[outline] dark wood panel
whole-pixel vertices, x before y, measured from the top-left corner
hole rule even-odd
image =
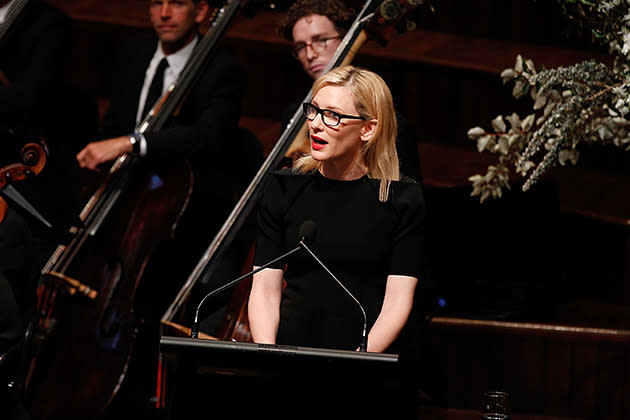
[[[629,384],[628,361],[630,340],[628,331],[596,329],[569,329],[565,326],[545,324],[528,324],[434,318],[428,332],[433,353],[426,355],[425,365],[431,367],[421,369],[421,373],[431,377],[423,388],[433,405],[468,410],[479,410],[481,395],[484,391],[495,389],[509,391],[514,412],[527,416],[548,416],[586,418],[626,419],[628,414],[628,404],[622,396],[627,394]]]
[[[513,63],[517,54],[521,53],[531,58],[538,64],[546,67],[569,64],[589,58],[607,59],[607,55],[595,49],[584,39],[574,39],[571,43],[563,38],[565,27],[558,25],[544,25],[545,19],[562,19],[562,15],[553,6],[526,1],[515,2],[519,9],[512,10],[508,2],[494,0],[492,5],[485,6],[473,3],[442,1],[436,4],[438,13],[433,15],[424,7],[418,22],[418,29],[391,40],[385,49],[373,41],[360,53],[411,62],[422,62],[441,66],[496,73]],[[75,20],[141,28],[149,28],[146,16],[146,2],[142,0],[112,0],[105,2],[94,0],[46,0],[62,9]],[[260,9],[253,18],[240,15],[228,31],[227,38],[259,44],[287,45],[273,30],[279,14]],[[503,22],[504,30],[497,30]],[[349,1],[359,6],[363,3]],[[425,31],[423,24],[431,29]],[[210,2],[214,5],[220,2]]]
[[[595,343],[589,343],[574,348],[572,378],[571,379],[572,392],[570,402],[570,412],[575,415],[582,415],[588,418],[596,416],[596,406],[598,402],[596,398],[597,386],[598,348],[599,344]]]
[[[569,343],[557,342],[550,342],[547,346],[544,359],[546,381],[544,391],[547,396],[543,412],[549,413],[553,410],[564,413],[569,413],[570,383],[572,351],[572,347]]]

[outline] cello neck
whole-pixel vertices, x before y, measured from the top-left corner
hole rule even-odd
[[[0,25],[0,48],[6,40],[7,36],[12,28],[14,28],[16,23],[23,14],[22,14],[29,0],[15,0],[9,5],[7,13],[4,20]]]

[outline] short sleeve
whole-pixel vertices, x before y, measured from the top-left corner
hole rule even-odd
[[[282,204],[285,193],[279,175],[275,173],[271,173],[266,180],[259,205],[257,215],[257,222],[256,241],[254,261],[254,265],[261,266],[276,258],[284,252],[283,225],[283,213]],[[280,261],[269,267],[276,268],[284,268],[284,262]]]
[[[397,225],[395,230],[390,265],[390,274],[411,276],[420,279],[426,262],[425,253],[424,223],[425,207],[423,193],[421,185],[415,182],[397,182],[393,189],[391,198],[396,212]]]

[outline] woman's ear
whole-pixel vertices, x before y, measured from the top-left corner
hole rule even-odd
[[[361,129],[361,140],[365,142],[369,141],[374,134],[378,123],[378,119],[369,119],[371,120],[364,121],[363,125]]]

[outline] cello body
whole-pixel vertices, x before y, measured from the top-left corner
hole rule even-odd
[[[134,200],[118,201],[111,210],[108,217],[95,235],[78,235],[73,239],[83,242],[79,248],[70,244],[62,250],[60,258],[44,269],[38,299],[39,318],[36,322],[30,339],[32,352],[25,382],[25,398],[33,419],[80,419],[99,418],[119,391],[130,365],[137,337],[146,321],[137,310],[137,292],[150,258],[157,246],[173,236],[177,223],[186,207],[192,186],[192,173],[186,163],[158,171],[140,165],[135,167],[126,191]]]

